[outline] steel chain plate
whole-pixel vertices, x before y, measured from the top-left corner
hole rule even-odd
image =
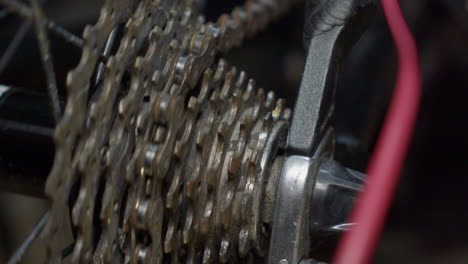
[[[58,244],[58,235],[63,229],[68,206],[71,202],[72,224],[77,234],[72,260],[77,263],[104,262],[159,263],[165,261],[198,263],[223,262],[256,260],[265,254],[268,231],[264,225],[266,219],[262,213],[262,203],[271,165],[284,139],[290,113],[281,99],[275,100],[273,93],[264,94],[244,72],[239,72],[235,67],[229,68],[224,60],[215,60],[216,56],[242,43],[245,37],[253,35],[286,11],[297,1],[279,0],[250,0],[230,14],[221,16],[216,23],[206,23],[198,13],[197,0],[159,1],[106,0],[96,25],[87,27],[83,35],[84,45],[80,62],[67,78],[68,95],[65,113],[55,132],[56,152],[53,168],[47,181],[46,192],[52,201],[51,214],[42,234],[48,249],[48,257],[53,262],[59,262],[62,245]],[[121,25],[125,28],[116,53],[108,57],[102,80],[95,89],[91,84],[99,63],[98,59],[112,31]],[[78,194],[75,202],[72,198],[76,189]]]

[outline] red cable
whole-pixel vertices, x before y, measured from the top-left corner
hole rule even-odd
[[[374,151],[367,170],[368,177],[364,190],[359,196],[351,216],[351,222],[358,223],[353,229],[343,234],[333,260],[332,264],[362,264],[369,263],[381,232],[405,158],[416,119],[419,104],[421,84],[419,62],[416,44],[404,20],[397,0],[382,0],[383,9],[398,52],[399,65],[395,88],[392,100]]]

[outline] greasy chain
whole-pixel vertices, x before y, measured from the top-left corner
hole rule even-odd
[[[149,263],[172,262],[208,263],[212,262],[253,261],[263,257],[267,250],[269,216],[267,186],[271,180],[270,170],[286,133],[290,111],[284,108],[283,99],[275,100],[274,94],[256,88],[253,80],[216,57],[239,44],[247,37],[262,29],[272,20],[284,13],[297,1],[285,0],[249,0],[241,7],[235,8],[230,15],[222,15],[216,23],[206,23],[199,13],[197,0],[105,0],[97,24],[85,28],[83,35],[83,48],[80,62],[67,76],[67,105],[63,116],[55,131],[56,150],[54,164],[46,185],[46,193],[51,199],[51,214],[42,233],[50,262],[60,262],[63,245],[60,238],[70,211],[76,241],[71,258],[76,263],[104,262]],[[112,32],[123,26],[123,33],[116,52],[106,60],[105,71],[97,83],[93,82],[100,64],[99,58]]]

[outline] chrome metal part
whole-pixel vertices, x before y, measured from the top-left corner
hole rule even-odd
[[[335,161],[331,160],[323,160],[320,165],[314,189],[311,203],[310,228],[311,235],[315,234],[314,240],[320,233],[328,235],[332,232],[337,232],[349,229],[355,224],[346,222],[349,216],[356,197],[358,193],[362,188],[365,179],[365,175],[361,173],[344,167]]]
[[[293,263],[299,263],[301,259],[308,256],[310,239],[309,224],[309,219],[311,204],[312,192],[315,182],[319,164],[319,160],[314,160],[307,157],[294,155],[285,158],[283,165],[278,187],[276,198],[275,212],[273,220],[272,235],[270,243],[269,256],[268,263],[274,264]]]

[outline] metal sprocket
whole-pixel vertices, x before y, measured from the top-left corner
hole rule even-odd
[[[295,1],[282,0],[253,0],[234,10],[231,15],[224,15],[215,23],[206,23],[198,14],[196,1],[120,0],[107,0],[104,4],[97,24],[86,28],[83,35],[84,47],[79,65],[69,73],[67,80],[68,94],[65,113],[55,132],[56,152],[54,165],[47,181],[46,192],[52,201],[51,215],[43,232],[51,261],[59,261],[61,248],[56,239],[63,228],[68,205],[72,203],[72,225],[78,231],[72,261],[82,263],[131,261],[135,263],[171,261],[204,262],[259,258],[263,256],[268,235],[264,225],[269,223],[261,211],[270,166],[285,135],[289,113],[282,100],[275,101],[273,93],[265,95],[262,89],[256,89],[252,80],[248,80],[245,73],[227,67],[223,60],[214,61],[216,56],[241,43],[244,37],[249,36],[266,26],[269,21],[285,12]],[[101,83],[95,88],[92,84],[93,77],[100,64],[99,57],[112,32],[123,24],[124,32],[116,53],[107,58]],[[70,201],[75,186],[79,189],[76,201]]]

